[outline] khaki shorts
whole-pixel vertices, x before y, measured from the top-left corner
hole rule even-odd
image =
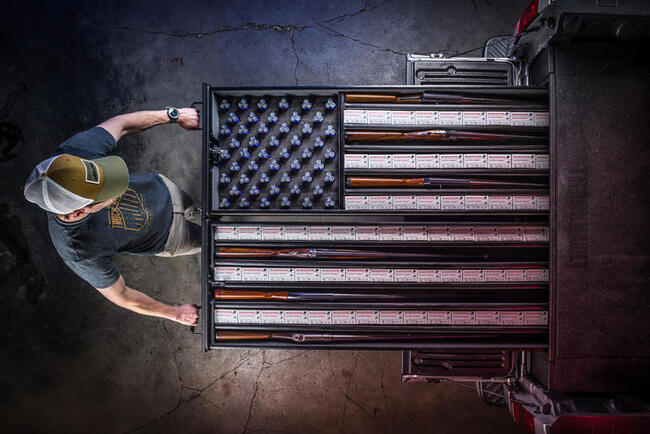
[[[168,188],[171,197],[172,205],[172,221],[169,234],[163,251],[155,255],[162,257],[170,257],[196,254],[201,252],[201,226],[186,220],[192,216],[194,212],[193,199],[173,182],[163,175],[157,174]]]

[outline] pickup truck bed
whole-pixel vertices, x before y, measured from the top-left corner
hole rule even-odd
[[[565,392],[639,393],[649,387],[650,347],[650,230],[650,71],[642,47],[629,45],[570,44],[554,46],[548,62],[551,103],[551,285],[550,350],[546,361],[544,353],[535,354],[532,371],[550,390]]]

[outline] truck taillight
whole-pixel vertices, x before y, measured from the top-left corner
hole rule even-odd
[[[520,404],[511,400],[511,412],[514,419],[517,424],[518,425],[525,429],[526,434],[535,434],[535,423],[533,415],[528,411]]]
[[[517,22],[515,29],[515,35],[518,35],[523,32],[528,25],[533,21],[538,14],[539,10],[539,0],[532,0],[526,8],[522,14]]]

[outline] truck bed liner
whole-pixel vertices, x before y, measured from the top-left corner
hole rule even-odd
[[[551,250],[551,337],[547,388],[565,392],[603,392],[634,393],[648,388],[650,378],[647,374],[650,365],[650,239],[648,226],[650,215],[650,70],[641,46],[572,44],[553,47],[554,71],[550,76],[551,96]]]

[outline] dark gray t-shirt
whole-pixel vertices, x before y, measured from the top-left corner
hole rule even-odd
[[[48,212],[48,227],[53,244],[66,265],[95,288],[105,288],[111,286],[118,280],[120,274],[110,258],[119,252],[141,255],[153,255],[162,251],[169,233],[172,219],[172,206],[169,191],[158,175],[150,172],[130,173],[128,190],[110,206],[88,216],[80,221],[66,224]],[[112,154],[116,149],[117,143],[110,133],[101,127],[95,127],[78,134],[59,145],[54,154],[69,154],[88,159],[100,158]]]

